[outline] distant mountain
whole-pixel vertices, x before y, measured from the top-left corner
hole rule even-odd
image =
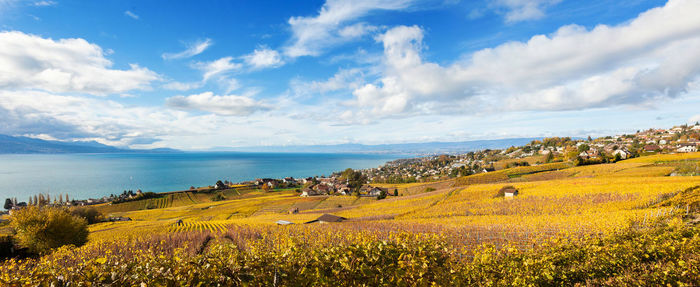
[[[539,138],[507,138],[509,139],[486,140],[480,140],[457,142],[440,142],[418,143],[390,144],[373,145],[353,144],[324,145],[296,146],[274,146],[252,147],[226,148],[217,148],[213,150],[220,151],[257,152],[285,152],[308,153],[366,153],[420,155],[447,153],[463,153],[471,151],[487,149],[501,149],[513,146],[521,146]]]
[[[134,149],[123,149],[98,143],[93,141],[85,142],[71,142],[51,141],[25,137],[16,137],[0,134],[0,154],[20,154],[43,153],[129,153],[152,152],[160,153],[161,152],[176,152],[176,150],[170,149],[136,150]]]

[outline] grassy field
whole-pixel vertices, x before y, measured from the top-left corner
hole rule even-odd
[[[252,256],[247,263],[271,256],[267,264],[291,264],[290,260],[324,260],[323,256],[340,256],[331,262],[340,262],[341,252],[374,252],[375,244],[390,244],[386,248],[418,256],[436,246],[450,251],[446,262],[477,269],[475,261],[486,254],[496,261],[518,254],[539,254],[538,248],[561,246],[562,256],[572,256],[566,244],[579,244],[585,249],[596,240],[617,240],[632,228],[655,225],[661,219],[684,218],[700,209],[700,176],[668,176],[689,163],[698,164],[700,154],[659,155],[607,164],[573,167],[565,162],[513,168],[434,183],[387,185],[380,186],[399,189],[401,195],[380,200],[366,197],[342,196],[299,197],[293,189],[268,192],[238,189],[234,192],[226,192],[226,201],[210,201],[211,194],[193,193],[170,194],[160,198],[99,207],[106,215],[130,217],[134,221],[90,224],[90,241],[86,246],[67,252],[73,256],[84,256],[97,250],[129,249],[130,244],[145,244],[169,260],[185,257],[167,250],[185,250],[190,259],[206,253],[211,258],[218,258],[223,249],[205,249],[209,241],[233,243],[239,249],[232,254],[241,265],[242,256]],[[337,224],[301,224],[318,217],[324,212],[346,217],[348,221]],[[515,187],[520,193],[511,199],[499,196],[498,190],[507,185]],[[700,241],[700,234],[679,232],[690,238],[675,245],[681,246]],[[147,255],[134,253],[133,258],[139,262],[150,262]],[[679,254],[685,261],[700,262],[700,257]],[[276,226],[277,220],[286,220],[297,224],[285,226]],[[420,266],[444,266],[449,263],[431,262]],[[0,270],[8,270],[10,264],[25,264],[15,262],[0,266]],[[338,270],[356,270],[357,266],[348,265]],[[314,281],[313,285],[334,285],[329,282]],[[620,282],[634,282],[633,277],[623,277]],[[414,266],[400,257],[401,266]],[[475,269],[448,274],[471,274]],[[421,271],[435,275],[438,269]],[[426,285],[418,281],[410,281],[410,285]],[[310,259],[308,254],[319,254],[317,259]],[[191,242],[201,246],[192,250]],[[298,213],[290,213],[290,209],[299,209]],[[643,232],[639,237],[653,236]],[[294,266],[280,267],[294,270]],[[136,250],[149,250],[143,246]]]

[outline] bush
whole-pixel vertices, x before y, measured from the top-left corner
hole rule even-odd
[[[213,201],[221,201],[226,199],[226,197],[220,192],[218,193],[210,199]]]
[[[85,219],[86,220],[88,224],[92,224],[102,222],[104,218],[103,217],[103,216],[98,210],[93,207],[89,207],[85,208],[76,208],[72,210],[71,209],[71,214],[78,216]]]
[[[10,219],[10,225],[16,234],[15,235],[16,242],[21,246],[27,248],[33,253],[39,254],[48,252],[52,249],[65,245],[71,245],[80,246],[86,243],[88,235],[87,222],[84,218],[72,214],[66,209],[55,207],[43,207],[29,206],[13,213]]]

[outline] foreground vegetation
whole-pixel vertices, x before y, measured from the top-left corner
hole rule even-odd
[[[700,281],[700,233],[696,227],[689,227],[677,218],[660,226],[626,230],[601,238],[551,239],[531,249],[496,248],[492,245],[482,245],[467,252],[446,243],[450,241],[442,235],[398,232],[381,239],[359,236],[322,245],[305,243],[316,232],[329,232],[315,226],[296,231],[306,236],[288,237],[288,230],[234,228],[221,237],[206,233],[183,233],[167,236],[154,236],[122,242],[104,242],[81,248],[64,247],[49,255],[37,259],[19,260],[11,259],[0,266],[0,283],[11,285],[53,284],[58,287],[67,282],[82,282],[95,284],[138,285],[144,283],[150,286],[236,285],[325,286],[425,286],[433,284],[444,286],[493,285],[497,286],[556,285],[669,285],[691,286]]]
[[[222,200],[188,197],[187,193],[150,210],[138,201],[95,207],[106,217],[129,217],[133,221],[90,224],[88,243],[79,247],[67,245],[52,252],[25,258],[13,258],[0,263],[0,285],[18,286],[83,282],[98,285],[132,286],[144,283],[150,286],[230,285],[327,286],[347,285],[394,286],[464,286],[485,285],[506,286],[545,285],[693,285],[700,281],[700,233],[697,226],[700,203],[700,178],[678,172],[698,165],[700,153],[677,155],[656,155],[602,165],[574,166],[558,163],[532,167],[515,167],[496,172],[499,176],[472,175],[454,180],[423,184],[386,184],[401,192],[401,196],[380,200],[368,197],[342,196],[301,197],[293,190],[230,192]],[[316,218],[325,212],[349,218],[346,222],[323,224],[300,224]],[[520,192],[516,196],[505,199],[502,189],[507,186]],[[279,219],[298,224],[274,225]]]

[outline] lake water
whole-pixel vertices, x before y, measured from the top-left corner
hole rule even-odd
[[[191,186],[203,186],[212,185],[218,180],[227,180],[236,182],[266,177],[277,178],[292,176],[296,178],[325,175],[348,168],[358,169],[376,167],[399,157],[388,155],[271,153],[246,153],[224,152],[192,153],[141,154],[0,154],[0,200],[9,197],[17,197],[19,201],[27,201],[29,196],[39,193],[48,193],[52,195],[69,194],[70,198],[83,199],[120,193],[125,189],[161,192],[187,189]]]

